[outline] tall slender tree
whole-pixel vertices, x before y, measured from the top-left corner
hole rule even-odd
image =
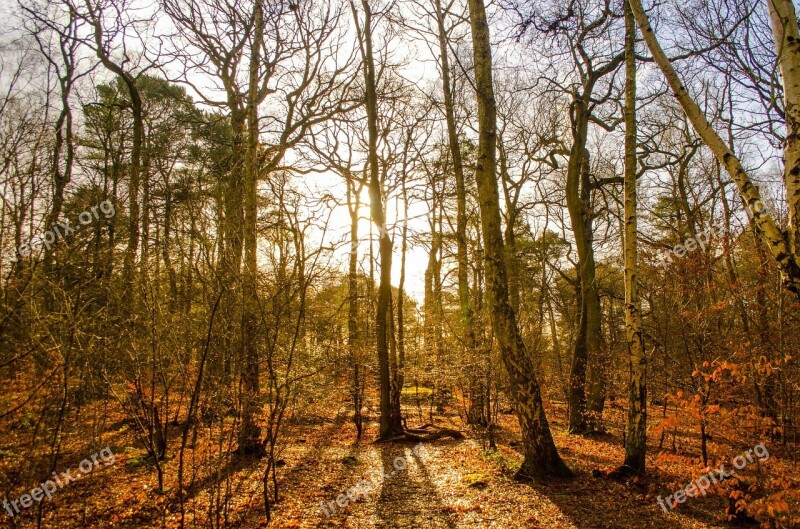
[[[469,0],[469,8],[478,109],[479,143],[475,173],[481,213],[481,224],[485,248],[484,264],[486,281],[486,294],[492,326],[499,343],[501,357],[509,376],[509,392],[521,427],[524,450],[524,460],[516,476],[520,479],[529,479],[546,475],[571,476],[572,472],[561,459],[554,443],[544,409],[539,384],[516,322],[516,316],[509,302],[505,252],[501,222],[496,171],[497,118],[492,77],[492,59],[489,29],[483,0]]]
[[[799,266],[800,250],[800,34],[795,6],[793,0],[766,0],[768,8],[783,87],[784,113],[786,125],[786,135],[784,147],[784,179],[789,215],[787,241],[795,260],[795,267]]]
[[[629,403],[625,442],[625,460],[622,466],[636,474],[645,473],[647,406],[646,367],[647,361],[641,327],[641,304],[638,293],[638,265],[637,198],[637,152],[636,101],[636,61],[635,42],[636,32],[635,21],[629,3],[625,1],[624,12],[626,29],[625,38],[625,70],[626,74],[624,116],[625,122],[624,211],[624,245],[625,323],[630,372],[629,389]]]
[[[246,105],[247,127],[247,140],[245,153],[243,242],[245,255],[243,274],[242,337],[243,341],[242,398],[242,424],[239,431],[239,452],[257,455],[264,453],[264,448],[261,442],[261,431],[256,422],[256,417],[259,412],[260,388],[258,341],[259,315],[257,246],[257,219],[258,183],[260,174],[259,137],[260,70],[261,53],[264,40],[264,14],[261,0],[255,0],[253,7],[253,39],[248,68],[248,85]]]
[[[378,238],[380,270],[376,316],[376,343],[379,369],[380,415],[380,439],[390,439],[403,433],[399,406],[393,405],[391,397],[391,382],[389,350],[392,328],[390,317],[390,306],[392,302],[391,282],[392,253],[393,243],[386,224],[383,189],[380,174],[378,146],[378,103],[372,31],[373,17],[369,0],[362,0],[361,4],[364,15],[363,22],[359,21],[358,13],[352,0],[351,7],[356,25],[361,53],[367,114],[369,179],[368,184],[371,218],[378,229]]]
[[[466,203],[467,199],[463,161],[456,120],[452,85],[453,83],[449,56],[448,37],[446,26],[448,11],[444,9],[441,0],[434,0],[434,6],[436,19],[437,39],[439,48],[443,98],[448,142],[455,183],[457,207],[456,219],[457,269],[457,283],[461,326],[465,348],[468,355],[473,356],[478,354],[473,326],[473,310],[470,297],[468,252],[466,231],[467,225]],[[471,376],[470,384],[471,388],[470,408],[468,414],[468,422],[478,424],[485,422],[483,405],[485,396],[477,374]]]

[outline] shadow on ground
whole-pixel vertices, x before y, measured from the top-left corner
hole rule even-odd
[[[377,502],[375,527],[383,529],[453,529],[457,527],[444,511],[444,507],[435,486],[421,457],[413,453],[410,445],[387,444],[381,443],[378,446],[382,463],[388,477],[382,483],[380,496]]]

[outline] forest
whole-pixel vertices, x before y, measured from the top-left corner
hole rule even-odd
[[[12,528],[529,528],[533,529],[800,528],[800,366],[800,27],[794,0],[0,0],[0,526]]]

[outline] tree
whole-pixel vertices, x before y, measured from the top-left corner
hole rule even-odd
[[[800,34],[795,6],[793,0],[766,0],[770,17],[783,87],[784,113],[786,128],[786,135],[784,149],[784,178],[789,214],[788,229],[786,235],[788,245],[794,257],[795,269],[800,265],[800,215]],[[800,292],[796,293],[800,298]]]
[[[626,75],[624,116],[625,120],[624,220],[625,224],[624,245],[625,303],[625,322],[630,372],[628,414],[625,442],[626,455],[623,467],[639,475],[644,474],[646,461],[647,407],[646,366],[647,362],[641,325],[641,305],[638,293],[638,260],[637,199],[636,185],[638,171],[636,113],[636,52],[635,47],[636,27],[630,6],[626,1],[624,11],[626,28],[625,41],[625,69]]]
[[[506,257],[501,226],[498,189],[496,179],[496,110],[492,80],[492,59],[488,24],[483,0],[470,0],[469,7],[478,108],[479,142],[475,175],[480,203],[482,229],[486,253],[484,264],[487,287],[487,299],[493,329],[498,340],[502,359],[510,380],[509,394],[513,402],[523,436],[524,460],[517,474],[517,478],[526,479],[547,475],[570,476],[571,472],[558,455],[544,410],[539,385],[517,325],[516,316],[509,303],[506,267]]]
[[[73,9],[67,9],[63,22],[56,16],[49,16],[47,3],[32,6],[20,5],[33,25],[31,29],[42,56],[46,59],[57,80],[61,107],[54,126],[55,136],[52,148],[51,168],[53,177],[53,184],[51,208],[44,225],[52,226],[58,222],[63,208],[65,189],[72,179],[75,157],[75,142],[71,98],[76,82],[89,72],[81,72],[78,65],[80,44],[78,37],[82,22]],[[45,248],[44,266],[45,272],[50,272],[52,265],[53,247],[49,246]],[[57,42],[56,50],[51,40],[54,36]]]
[[[387,227],[378,153],[378,102],[372,36],[372,11],[368,0],[362,0],[361,5],[364,15],[363,24],[359,19],[355,4],[350,2],[357,28],[358,38],[362,61],[368,134],[368,157],[369,175],[368,184],[371,218],[379,231],[379,258],[380,274],[376,315],[376,342],[379,367],[380,415],[380,439],[390,439],[403,433],[398,399],[394,405],[391,397],[390,354],[389,350],[392,328],[390,317],[390,307],[392,303],[391,280],[392,252],[393,243]]]
[[[90,45],[104,67],[118,77],[124,83],[128,93],[133,122],[133,127],[129,181],[129,208],[128,239],[126,251],[123,262],[123,275],[133,288],[126,290],[126,300],[136,299],[135,263],[140,241],[140,202],[139,198],[144,130],[142,98],[136,82],[140,73],[133,71],[129,65],[131,59],[125,50],[121,62],[114,59],[114,38],[125,33],[126,26],[133,23],[122,16],[122,6],[113,6],[102,0],[94,0],[85,2],[85,17],[92,29],[92,40]],[[108,12],[117,13],[110,21],[106,20]],[[77,8],[70,5],[70,9],[80,12]]]
[[[614,95],[613,75],[622,63],[624,55],[615,38],[618,18],[610,0],[589,0],[578,2],[542,2],[517,0],[510,2],[519,19],[519,32],[524,33],[533,28],[549,61],[542,79],[556,91],[565,93],[570,98],[569,113],[570,142],[566,142],[567,157],[565,186],[566,204],[577,255],[578,300],[580,312],[575,324],[569,387],[569,431],[580,434],[603,430],[602,417],[605,404],[605,392],[609,351],[604,341],[601,303],[597,277],[597,265],[595,257],[595,194],[605,183],[593,177],[591,153],[587,147],[591,129],[596,125],[609,132],[614,129],[615,116],[604,116],[603,107]]]
[[[466,212],[467,200],[462,152],[457,127],[452,86],[452,77],[447,39],[446,22],[448,11],[443,9],[441,0],[434,0],[441,78],[447,133],[447,137],[456,189],[457,212],[456,223],[458,297],[462,331],[466,351],[469,356],[477,355],[475,334],[473,328],[473,310],[470,298],[467,238],[467,216]],[[480,384],[475,380],[471,380],[471,395],[468,422],[475,424],[485,424],[484,402],[486,398]]]

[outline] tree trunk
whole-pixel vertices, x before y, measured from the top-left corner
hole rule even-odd
[[[512,182],[507,167],[507,159],[501,136],[498,142],[499,171],[502,184],[506,207],[505,240],[509,293],[509,301],[515,313],[519,314],[520,292],[515,228],[517,217],[517,201],[519,193],[511,193]]]
[[[141,155],[143,136],[143,125],[142,102],[134,80],[130,78],[126,83],[128,87],[132,102],[133,124],[133,141],[131,155],[131,164],[129,176],[129,224],[128,229],[129,233],[127,246],[123,262],[123,272],[124,282],[131,286],[128,296],[134,295],[135,291],[134,269],[140,234],[139,229],[139,219],[140,215],[139,198]]]
[[[470,298],[469,281],[469,270],[467,240],[466,190],[462,156],[458,137],[454,106],[445,21],[446,14],[442,8],[441,0],[435,0],[443,95],[449,147],[455,179],[457,210],[456,224],[457,262],[457,276],[460,322],[463,339],[468,358],[479,358],[473,326],[473,311]],[[467,418],[469,424],[485,424],[485,418],[483,414],[485,397],[482,384],[480,382],[480,367],[469,375],[469,407]]]
[[[577,97],[573,102],[573,143],[568,164],[566,189],[567,205],[574,234],[578,258],[578,280],[580,284],[580,296],[578,328],[573,349],[570,381],[569,432],[581,434],[598,429],[604,401],[603,387],[604,383],[600,303],[595,277],[595,263],[593,249],[591,198],[591,188],[589,174],[589,152],[585,147],[587,138],[589,115],[587,97]],[[588,368],[592,369],[589,387],[590,399],[586,397],[587,386],[586,373]]]
[[[625,310],[625,322],[630,371],[629,390],[629,404],[625,445],[626,454],[623,465],[639,476],[645,473],[647,400],[646,395],[646,365],[647,361],[641,328],[641,305],[638,294],[637,278],[638,270],[637,258],[638,246],[637,221],[637,191],[636,187],[637,169],[636,87],[635,24],[630,6],[626,1],[624,8],[625,12],[626,36],[626,55],[625,62],[626,76],[624,117],[625,121],[624,215],[625,219],[624,252]]]
[[[261,438],[261,430],[255,421],[260,412],[260,387],[258,341],[259,302],[257,292],[257,188],[259,172],[259,162],[258,71],[264,31],[264,20],[261,2],[257,0],[254,5],[254,36],[249,67],[249,78],[247,100],[247,140],[245,156],[244,216],[243,231],[245,258],[243,274],[242,337],[242,421],[238,439],[238,451],[243,454],[263,455],[264,449]]]
[[[169,301],[168,308],[173,315],[179,310],[178,303],[178,281],[176,272],[173,264],[171,255],[172,245],[171,239],[172,225],[172,208],[173,204],[172,191],[172,187],[168,177],[166,180],[164,215],[164,240],[161,251],[163,261],[167,271],[169,287]]]
[[[400,410],[391,405],[390,393],[391,379],[389,360],[390,306],[392,302],[391,284],[392,248],[393,244],[387,229],[383,201],[382,186],[379,175],[377,93],[371,26],[372,21],[371,8],[368,0],[361,0],[365,16],[361,36],[360,34],[365,85],[369,149],[368,155],[370,208],[372,221],[379,229],[379,248],[380,274],[376,315],[376,344],[379,368],[380,411],[381,413],[379,438],[384,440],[392,438],[402,433]],[[351,3],[355,16],[355,6]]]
[[[347,188],[348,192],[348,210],[350,214],[351,225],[350,234],[350,249],[348,273],[348,350],[353,368],[353,377],[352,394],[354,409],[354,422],[357,432],[357,439],[360,439],[363,432],[362,401],[362,391],[360,381],[360,372],[359,357],[357,348],[358,340],[358,276],[357,272],[358,258],[358,211],[360,204],[359,195],[361,188],[356,189],[348,174]]]
[[[590,154],[585,148],[582,163],[580,192],[582,205],[581,210],[584,224],[582,241],[577,244],[580,256],[582,246],[585,262],[581,265],[579,257],[579,266],[581,273],[582,297],[586,313],[586,340],[588,379],[587,416],[589,432],[604,432],[602,420],[606,396],[606,386],[608,375],[608,358],[605,352],[601,323],[602,313],[598,286],[596,280],[596,266],[593,247],[593,224],[594,214],[591,203]]]
[[[789,214],[788,231],[788,242],[796,261],[800,250],[800,201],[800,33],[793,0],[767,0],[768,9],[778,58],[778,64],[782,80],[786,127],[786,138],[784,148],[784,177]]]
[[[426,350],[433,356],[436,368],[440,368],[442,359],[441,354],[441,334],[440,287],[440,273],[441,265],[439,261],[439,256],[441,245],[441,237],[437,230],[437,215],[439,211],[439,196],[437,192],[435,180],[431,180],[432,201],[431,206],[431,216],[429,224],[431,235],[431,245],[428,255],[428,260],[424,277],[425,284],[424,299],[424,342]],[[443,386],[441,378],[437,375],[434,379],[434,389],[431,399],[431,409],[433,409],[433,401],[439,398],[440,391]]]
[[[49,229],[58,222],[63,207],[64,191],[71,180],[73,169],[75,151],[73,137],[73,118],[69,100],[74,81],[74,49],[69,44],[66,48],[70,53],[63,53],[66,72],[59,76],[59,83],[62,108],[55,124],[55,134],[52,158],[53,190],[51,209],[44,225]],[[55,245],[45,245],[44,259],[43,266],[45,276],[50,273],[52,266],[52,259]],[[61,168],[61,154],[64,147],[66,151],[63,172]]]
[[[406,260],[408,241],[408,198],[405,177],[406,173],[404,169],[401,174],[402,182],[401,181],[404,209],[401,249],[401,263],[400,276],[398,288],[397,311],[397,348],[398,354],[397,367],[394,378],[395,389],[397,393],[396,411],[401,409],[401,402],[402,390],[404,385],[405,363],[405,320],[404,313],[405,293],[404,293],[406,274]]]
[[[587,359],[586,330],[587,312],[584,303],[580,277],[578,277],[575,286],[575,291],[578,323],[572,350],[572,358],[570,368],[568,395],[568,429],[571,434],[582,434],[588,432],[588,423],[586,407],[586,369]]]
[[[492,64],[489,31],[483,0],[469,0],[469,7],[478,104],[479,144],[475,174],[479,198],[485,253],[484,263],[487,286],[486,292],[493,330],[498,339],[502,359],[509,376],[509,394],[515,406],[523,438],[524,460],[517,474],[517,478],[531,478],[551,474],[565,476],[573,474],[558,455],[545,414],[538,383],[518,328],[515,314],[509,303],[503,238],[496,173],[497,118],[492,82]]]
[[[222,223],[223,236],[220,251],[220,280],[224,288],[220,306],[221,319],[227,322],[235,322],[232,328],[223,330],[219,336],[215,335],[215,341],[220,341],[209,361],[209,370],[211,374],[221,376],[223,384],[230,375],[232,355],[237,346],[236,332],[241,321],[237,296],[241,291],[240,283],[242,268],[243,231],[244,220],[243,211],[244,189],[245,185],[243,176],[246,145],[246,112],[238,105],[235,93],[228,95],[232,133],[231,166],[225,177],[222,193],[224,213]]]

